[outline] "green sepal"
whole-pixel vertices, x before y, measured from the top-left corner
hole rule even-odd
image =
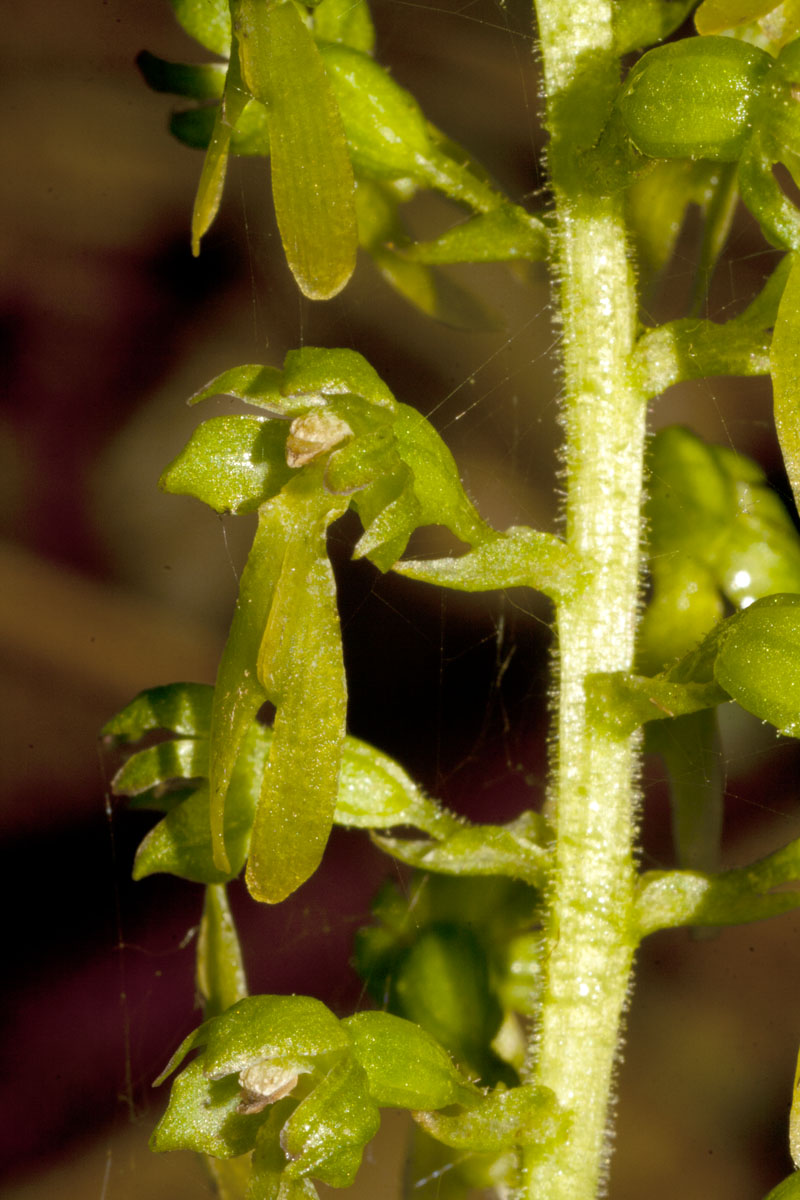
[[[506,261],[539,261],[547,258],[550,239],[549,233],[544,223],[516,205],[506,203],[488,213],[481,213],[451,228],[433,241],[411,243],[402,249],[402,255],[412,261],[428,264],[480,263]]]
[[[437,1112],[416,1112],[413,1119],[433,1138],[454,1149],[477,1152],[500,1152],[522,1145],[529,1152],[537,1148],[546,1153],[554,1143],[566,1134],[570,1118],[560,1107],[552,1090],[546,1087],[529,1084],[507,1089],[498,1088],[483,1096],[475,1106],[456,1114]]]
[[[448,447],[430,422],[414,408],[404,404],[398,404],[394,427],[399,455],[413,473],[415,495],[421,505],[421,524],[444,524],[461,540],[472,545],[494,535],[495,531],[482,520],[463,488],[455,461]]]
[[[713,874],[685,871],[648,871],[640,877],[635,905],[636,924],[641,938],[660,929],[683,925],[704,926],[739,924],[766,919],[800,907],[800,891],[773,891],[785,884],[800,881],[800,838],[781,849],[750,865]]]
[[[107,726],[131,730],[131,740],[168,723],[196,732],[196,740],[160,743],[134,754],[112,780],[113,794],[130,796],[134,788],[142,806],[170,814],[147,834],[137,853],[134,868],[136,879],[162,870],[199,882],[211,883],[234,878],[243,866],[273,730],[254,721],[247,728],[234,766],[225,809],[225,837],[230,856],[230,870],[220,872],[213,862],[207,784],[197,788],[174,790],[181,782],[208,774],[208,735],[213,689],[206,685],[175,685],[146,692]],[[442,837],[460,828],[462,822],[425,796],[395,760],[356,738],[344,738],[334,820],[345,828],[386,829],[401,825],[419,828],[431,836]],[[193,709],[188,720],[180,713],[188,693],[197,695],[202,714]]]
[[[186,1057],[192,1050],[204,1047],[207,1043],[209,1030],[213,1021],[208,1019],[186,1036],[173,1053],[165,1066],[153,1082],[152,1087],[158,1087],[183,1063]]]
[[[225,804],[224,821],[225,844],[228,854],[228,868],[219,868],[214,862],[211,837],[209,787],[205,782],[186,799],[174,807],[145,837],[138,848],[134,862],[133,877],[138,880],[154,873],[170,873],[191,881],[209,884],[226,882],[238,876],[242,869],[249,849],[253,822],[271,739],[271,731],[253,723],[245,734],[232,773]]]
[[[466,1069],[476,1074],[484,1084],[515,1081],[515,1074],[488,1049],[502,1022],[503,1013],[491,986],[487,953],[476,932],[465,925],[448,922],[435,922],[423,929],[392,969],[392,1008],[400,1015],[424,1028]]]
[[[588,704],[596,719],[621,737],[626,737],[645,723],[692,714],[725,702],[730,698],[727,692],[714,681],[689,682],[676,682],[665,675],[649,677],[622,672],[592,674],[587,681]]]
[[[196,964],[196,980],[198,993],[202,1000],[205,1019],[217,1016],[248,995],[242,952],[224,884],[206,886],[203,911],[198,937]]]
[[[434,150],[426,119],[413,96],[392,79],[388,72],[367,54],[340,43],[322,43],[320,52],[337,99],[354,169],[368,178],[391,179],[410,177],[425,180],[428,162]]]
[[[227,65],[223,63],[193,64],[178,63],[165,60],[145,50],[140,52],[136,59],[136,64],[146,84],[154,91],[176,95],[200,101],[220,99],[224,89]]]
[[[720,739],[718,735],[716,715],[710,708],[667,721],[658,721],[648,725],[646,750],[659,753],[666,767],[669,779],[673,839],[678,866],[691,870],[712,871],[718,868],[723,815],[723,797],[724,785]]]
[[[294,995],[286,996],[259,995],[245,998],[203,1026],[205,1043],[202,1059],[203,1070],[209,1078],[220,1079],[260,1062],[273,1062],[280,1066],[307,1069],[313,1060],[319,1056],[346,1051],[349,1044],[343,1025],[323,1003],[311,997]]]
[[[765,1198],[765,1200],[800,1200],[800,1171],[797,1171],[779,1183]]]
[[[115,795],[136,796],[154,788],[161,787],[176,779],[199,779],[208,775],[208,745],[204,738],[166,740],[132,754],[112,779],[111,788]]]
[[[216,377],[191,396],[189,403],[194,404],[217,395],[226,394],[268,411],[278,417],[288,418],[303,415],[312,407],[322,405],[331,397],[351,394],[360,397],[374,405],[394,411],[396,403],[390,390],[362,355],[350,350],[307,347],[287,353],[283,370],[274,367],[251,364],[229,369]]]
[[[742,201],[759,223],[763,234],[772,245],[794,251],[800,251],[800,212],[783,191],[773,171],[774,164],[782,162],[789,168],[792,164],[791,155],[762,130],[758,130],[750,139],[740,159],[738,173],[739,188]]]
[[[286,427],[260,418],[245,416],[222,416],[206,420],[194,430],[188,443],[161,475],[159,487],[170,494],[194,496],[219,512],[245,513],[256,509],[262,503],[276,494],[293,475],[286,461]]]
[[[222,56],[227,56],[231,41],[231,24],[228,0],[169,0],[177,20],[188,34],[208,49]]]
[[[370,55],[374,48],[375,32],[368,5],[366,0],[321,0],[314,8],[313,23],[315,36],[322,41],[339,42]]]
[[[640,624],[636,664],[637,670],[646,675],[655,675],[663,668],[678,660],[701,640],[724,615],[725,606],[713,573],[701,563],[678,554],[658,557],[653,547],[651,558],[651,574],[652,594]]]
[[[419,869],[448,874],[503,875],[540,887],[546,880],[550,860],[549,853],[544,844],[547,834],[543,819],[537,813],[527,812],[505,825],[472,825],[464,827],[438,841],[427,839],[398,839],[374,835],[373,839],[382,850],[401,861]]]
[[[251,95],[267,106],[268,116],[273,195],[276,217],[288,264],[302,293],[312,299],[329,299],[346,285],[355,267],[357,239],[353,173],[340,108],[319,50],[294,3],[271,0],[232,0],[232,11],[244,78]]]
[[[407,560],[394,564],[395,572],[421,581],[468,592],[485,591],[520,586],[532,587],[558,600],[576,593],[582,583],[581,564],[573,552],[559,537],[518,525],[483,541],[474,549],[464,555],[432,560]]]
[[[205,1167],[213,1182],[218,1200],[245,1200],[248,1187],[251,1176],[251,1153],[234,1159],[223,1160],[205,1156]]]
[[[376,1134],[380,1125],[380,1111],[370,1095],[366,1072],[351,1056],[345,1056],[338,1061],[294,1111],[281,1132],[281,1144],[290,1160],[285,1169],[286,1176],[293,1179],[311,1176],[332,1187],[346,1187],[353,1183],[362,1159],[364,1147]]]
[[[459,827],[458,819],[427,798],[395,761],[366,743],[348,736],[344,742],[338,794],[334,819],[336,824],[352,828],[386,829],[401,825],[414,826],[433,836],[440,836]]]
[[[234,43],[231,49],[222,100],[215,110],[214,122],[199,181],[193,207],[191,224],[192,253],[199,256],[201,239],[210,227],[218,212],[222,197],[232,134],[250,99],[242,80],[238,53]]]
[[[788,272],[788,257],[781,260],[756,297],[741,315],[723,323],[693,318],[683,318],[644,332],[639,339],[633,358],[633,370],[639,384],[649,396],[656,396],[678,382],[715,375],[761,376],[770,373],[771,329],[775,323]]]
[[[476,329],[494,329],[500,326],[498,319],[484,302],[441,271],[408,258],[405,253],[411,241],[398,213],[398,197],[391,185],[361,178],[357,184],[356,199],[360,244],[370,256],[381,275],[401,296],[425,314],[455,328]]]
[[[604,715],[609,726],[625,736],[645,721],[690,713],[731,699],[787,736],[800,737],[800,686],[797,665],[800,654],[800,593],[783,593],[764,597],[716,625],[698,647],[658,677],[646,678],[622,673],[598,674],[591,679],[592,703],[600,720]]]
[[[800,504],[800,255],[787,256],[791,267],[778,311],[772,342],[771,357],[775,423],[785,467],[793,492],[796,506]]]
[[[150,1138],[150,1149],[156,1152],[185,1149],[224,1159],[236,1157],[253,1149],[263,1114],[244,1115],[237,1112],[241,1099],[241,1091],[236,1076],[230,1074],[227,1078],[211,1079],[204,1073],[202,1058],[198,1058],[182,1071],[172,1084],[168,1106]]]
[[[281,1133],[290,1107],[289,1102],[279,1102],[271,1107],[267,1118],[260,1127],[256,1145],[252,1157],[250,1180],[245,1200],[319,1200],[317,1190],[309,1179],[291,1179],[284,1173],[288,1162],[280,1142]]]
[[[269,156],[269,136],[266,108],[257,101],[252,99],[246,104],[230,136],[229,153],[240,156]],[[169,130],[172,136],[190,148],[206,150],[211,142],[219,106],[203,106],[172,113],[169,120]]]
[[[721,639],[714,667],[716,679],[732,698],[748,711],[773,725],[783,734],[794,737],[800,736],[800,594],[781,594],[763,598],[729,620],[725,638]]]
[[[217,395],[228,395],[269,411],[280,417],[290,417],[307,410],[308,402],[288,406],[281,393],[282,373],[278,368],[256,364],[248,364],[227,370],[216,376],[191,396],[188,403],[194,405]]]
[[[350,1037],[355,1058],[366,1073],[370,1096],[378,1106],[428,1110],[443,1108],[453,1104],[474,1104],[479,1091],[456,1067],[447,1053],[432,1036],[415,1024],[385,1012],[369,1011],[356,1014],[342,1021],[342,1027]]]
[[[699,34],[704,36],[722,33],[739,25],[756,21],[776,7],[776,0],[703,0],[695,14],[695,25]]]
[[[394,411],[396,404],[393,394],[375,370],[361,354],[347,349],[331,349],[310,346],[287,352],[284,364],[282,393],[289,399],[306,398],[306,402],[316,396],[327,397],[351,394],[362,398],[370,403]]]
[[[186,737],[206,737],[209,732],[214,689],[208,684],[188,683],[175,683],[145,690],[103,726],[101,736],[124,743],[138,741],[148,733],[162,730]]]
[[[680,26],[697,0],[617,0],[614,6],[613,26],[615,55],[621,56],[633,50],[649,46],[661,41]]]

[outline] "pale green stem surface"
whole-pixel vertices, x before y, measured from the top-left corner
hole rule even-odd
[[[558,713],[549,804],[557,835],[545,951],[543,995],[531,1066],[534,1080],[553,1089],[574,1118],[569,1139],[551,1158],[526,1164],[523,1193],[530,1200],[594,1200],[605,1169],[610,1096],[635,944],[631,918],[634,877],[632,846],[636,818],[637,760],[635,740],[616,738],[591,719],[586,708],[586,677],[593,672],[631,670],[639,588],[641,511],[646,405],[627,368],[636,333],[636,295],[620,198],[599,198],[584,193],[574,151],[595,141],[618,77],[611,36],[611,4],[603,0],[536,0],[551,138],[549,163],[557,210],[557,259],[563,344],[567,540],[592,570],[587,588],[558,605]]]

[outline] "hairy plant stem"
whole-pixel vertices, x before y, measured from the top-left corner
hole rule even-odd
[[[631,669],[639,588],[641,507],[646,401],[630,377],[628,366],[636,332],[636,296],[621,198],[589,196],[582,183],[575,146],[588,148],[597,137],[619,76],[612,45],[611,4],[605,0],[537,0],[550,136],[549,163],[557,216],[555,269],[559,279],[563,349],[567,540],[591,568],[587,587],[558,606],[558,713],[549,803],[557,837],[545,946],[544,983],[537,1034],[531,1052],[531,1078],[553,1089],[573,1117],[569,1139],[551,1158],[525,1163],[523,1195],[530,1200],[594,1200],[604,1174],[611,1089],[635,944],[631,923],[637,771],[636,744],[611,735],[586,706],[586,677],[595,672]]]

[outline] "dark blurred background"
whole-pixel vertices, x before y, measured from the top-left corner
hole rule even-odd
[[[108,802],[111,762],[96,741],[101,724],[142,688],[183,678],[212,682],[252,527],[249,518],[219,518],[193,500],[161,495],[156,479],[200,418],[183,400],[214,374],[238,362],[279,362],[299,343],[349,346],[365,353],[400,398],[430,415],[454,451],[470,491],[491,522],[554,528],[557,520],[556,387],[548,355],[556,339],[544,273],[485,268],[460,274],[497,316],[499,329],[451,330],[409,309],[364,261],[344,294],[323,306],[300,299],[279,253],[264,163],[233,162],[221,214],[197,261],[189,253],[188,223],[201,160],[165,132],[170,100],[145,89],[133,63],[139,49],[177,58],[196,56],[164,1],[75,0],[67,7],[51,2],[20,6],[7,27],[2,57],[2,404],[0,408],[0,698],[5,745],[0,763],[5,985],[0,1063],[0,1164],[4,1195],[17,1199],[210,1196],[199,1166],[187,1154],[153,1160],[145,1143],[161,1098],[148,1086],[177,1042],[195,1022],[192,935],[199,917],[200,888],[161,876],[130,884],[132,853],[150,821]],[[680,932],[645,944],[619,1083],[619,1132],[610,1181],[614,1198],[759,1198],[788,1169],[785,1129],[799,1031],[800,919],[789,917],[697,942]],[[503,820],[540,801],[545,773],[549,609],[523,593],[467,598],[404,582],[346,560],[358,531],[346,521],[332,533],[351,693],[350,730],[389,751],[454,809],[484,820]],[[536,204],[541,185],[538,86],[524,3],[380,0],[374,6],[381,56],[439,126],[474,150],[513,197]],[[352,937],[381,879],[396,870],[359,835],[337,834],[319,874],[279,909],[258,909],[234,886],[253,990],[310,992],[344,1013],[365,1001],[349,960]],[[796,748],[727,713],[728,787],[725,863],[740,864],[800,833],[795,804]],[[765,385],[717,380],[676,390],[653,411],[654,427],[675,420],[757,457],[783,488]],[[718,315],[741,307],[770,266],[758,236],[742,218],[711,298]],[[670,862],[666,798],[655,762],[644,826],[646,865]],[[401,1122],[388,1121],[384,1148],[370,1156],[358,1194],[391,1198],[391,1162],[403,1159]],[[652,310],[669,316],[689,287],[690,227]],[[430,236],[449,219],[443,203],[425,200],[411,206],[416,230]],[[438,546],[436,531],[418,541],[423,552]],[[230,410],[220,399],[206,413]]]

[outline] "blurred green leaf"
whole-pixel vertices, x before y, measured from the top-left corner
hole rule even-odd
[[[253,510],[280,490],[293,474],[286,461],[286,426],[260,418],[244,416],[221,416],[205,421],[195,429],[188,443],[162,474],[159,483],[161,489],[172,494],[191,495],[208,504],[217,512],[245,513]]]
[[[228,55],[231,39],[231,24],[228,0],[169,0],[177,19],[187,33],[207,48],[223,56]]]
[[[370,1095],[380,1107],[395,1107],[411,1109],[436,1109],[459,1103],[472,1104],[479,1090],[459,1072],[446,1052],[430,1034],[408,1021],[384,1012],[371,1011],[359,1013],[342,1021],[342,1027],[352,1039],[354,1057],[367,1074]]]
[[[280,0],[233,0],[232,8],[244,78],[251,94],[267,106],[275,213],[287,260],[300,290],[311,299],[329,299],[346,285],[355,267],[357,240],[353,173],[338,104],[319,51],[293,2]]]
[[[791,1157],[796,1169],[800,1170],[800,1054],[798,1059],[794,1077],[789,1122],[789,1148]]]
[[[764,1200],[800,1200],[800,1171],[797,1171],[777,1185],[768,1195]]]

